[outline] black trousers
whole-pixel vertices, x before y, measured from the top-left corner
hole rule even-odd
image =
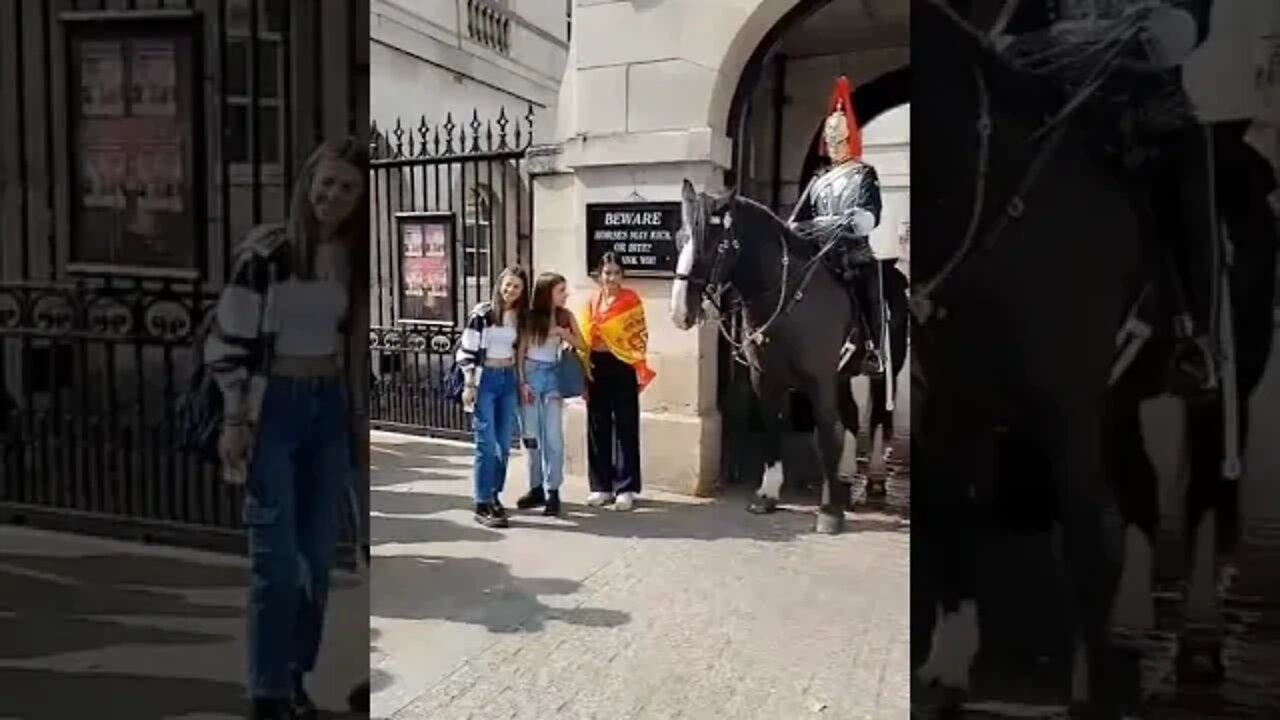
[[[1211,270],[1213,259],[1211,207],[1209,201],[1210,181],[1205,137],[1200,127],[1192,127],[1160,138],[1163,154],[1153,178],[1152,193],[1156,230],[1161,242],[1166,243],[1171,255],[1172,278],[1177,284],[1174,300],[1181,310],[1191,315],[1198,333],[1207,332],[1210,324],[1211,290],[1213,280]]]
[[[612,353],[592,351],[591,355],[592,377],[588,384],[588,461],[590,491],[618,494],[625,492],[639,493],[641,489],[639,431],[640,417],[638,380],[635,369],[618,359]]]

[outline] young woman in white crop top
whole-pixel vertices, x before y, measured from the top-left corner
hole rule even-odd
[[[352,501],[359,449],[352,419],[353,390],[344,371],[369,350],[358,348],[363,335],[351,331],[355,313],[367,314],[368,269],[357,261],[369,257],[366,195],[367,143],[351,137],[342,143],[323,143],[302,166],[293,190],[287,224],[257,226],[238,248],[233,271],[219,299],[204,347],[204,362],[223,391],[224,413],[219,449],[227,480],[245,483],[244,522],[247,527],[251,564],[248,616],[248,684],[253,706],[251,717],[260,720],[315,717],[316,707],[307,694],[303,678],[315,668],[322,637],[329,580],[345,504]]]
[[[531,308],[521,337],[521,362],[524,381],[522,392],[524,402],[522,420],[524,442],[529,459],[530,491],[516,502],[519,509],[544,508],[544,515],[553,516],[560,514],[559,490],[563,482],[564,440],[562,417],[563,400],[558,383],[557,364],[562,351],[587,351],[587,346],[573,314],[565,309],[568,293],[565,278],[556,273],[546,272],[539,276],[534,286]],[[563,349],[567,343],[570,350]]]
[[[503,528],[508,527],[508,519],[499,497],[504,487],[509,455],[519,404],[520,379],[517,355],[520,332],[528,308],[527,275],[522,268],[514,266],[505,269],[497,279],[492,300],[480,303],[470,313],[457,353],[457,359],[465,378],[463,397],[464,408],[472,414],[475,439],[474,485],[475,520],[486,527]]]

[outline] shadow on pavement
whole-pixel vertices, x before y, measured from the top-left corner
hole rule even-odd
[[[713,501],[698,504],[667,501],[642,497],[634,511],[623,513],[607,508],[594,508],[579,504],[565,504],[561,520],[542,518],[536,512],[527,514],[512,510],[512,527],[533,527],[544,531],[592,534],[599,537],[699,540],[749,539],[764,542],[789,542],[814,533],[815,508],[784,505],[771,515],[754,515],[747,512],[748,493],[744,491],[728,491]],[[896,517],[846,513],[847,534],[874,532],[910,533],[910,523]]]
[[[179,591],[242,587],[246,580],[244,569],[194,561],[120,554],[61,557],[0,554],[0,579],[6,615],[0,617],[0,659],[27,661],[63,654],[133,646],[141,657],[147,646],[191,646],[226,642],[224,635],[152,627],[115,618],[230,619],[243,616],[241,605],[195,603],[183,597]],[[244,712],[243,689],[238,683],[127,675],[99,671],[82,673],[30,668],[0,668],[1,714],[34,720],[79,717],[117,717],[144,720],[169,718],[194,712],[239,714]]]
[[[407,544],[453,542],[495,542],[504,539],[500,533],[447,520],[412,516],[377,515],[372,518],[371,527],[372,542],[375,546],[393,543]]]
[[[374,557],[372,569],[371,613],[374,617],[413,620],[435,619],[483,626],[493,633],[540,632],[550,620],[592,627],[617,627],[630,621],[629,614],[613,610],[594,608],[554,608],[543,603],[538,596],[572,594],[582,586],[576,580],[514,577],[506,565],[486,559],[425,556]],[[483,596],[483,602],[477,602],[477,592]]]
[[[378,668],[370,668],[370,685],[372,693],[376,693],[393,685],[395,681],[394,676]],[[380,647],[377,642],[381,639],[382,631],[379,629],[371,626],[369,630],[370,644],[370,652],[371,656],[379,651]]]
[[[0,555],[0,582],[10,616],[0,617],[0,658],[37,658],[49,655],[99,649],[113,645],[172,644],[193,644],[221,642],[220,636],[184,631],[165,630],[115,622],[108,618],[120,616],[223,619],[243,617],[242,605],[214,605],[192,602],[173,591],[244,586],[245,571],[224,566],[128,555],[103,555],[72,557]]]
[[[470,498],[456,494],[442,494],[417,491],[409,492],[392,491],[376,488],[370,491],[370,507],[372,512],[377,513],[408,515],[426,515],[451,510],[472,510],[473,504]]]
[[[31,720],[64,720],[70,718],[125,718],[131,720],[162,720],[192,714],[224,714],[235,718],[243,715],[247,706],[239,684],[201,680],[150,677],[98,672],[80,673],[30,669],[7,669],[0,669],[0,687],[4,688],[2,704],[4,716]]]

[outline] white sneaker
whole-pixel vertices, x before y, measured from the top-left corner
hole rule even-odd
[[[622,511],[629,511],[633,509],[636,499],[635,493],[625,492],[618,496],[615,506],[615,510]]]
[[[601,507],[610,504],[614,502],[614,498],[612,494],[604,492],[592,492],[587,499],[588,506],[595,507]]]

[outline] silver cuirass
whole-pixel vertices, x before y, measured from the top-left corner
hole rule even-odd
[[[808,200],[813,218],[838,218],[859,209],[879,214],[879,192],[874,170],[870,165],[857,161],[851,161],[831,168],[813,181]]]

